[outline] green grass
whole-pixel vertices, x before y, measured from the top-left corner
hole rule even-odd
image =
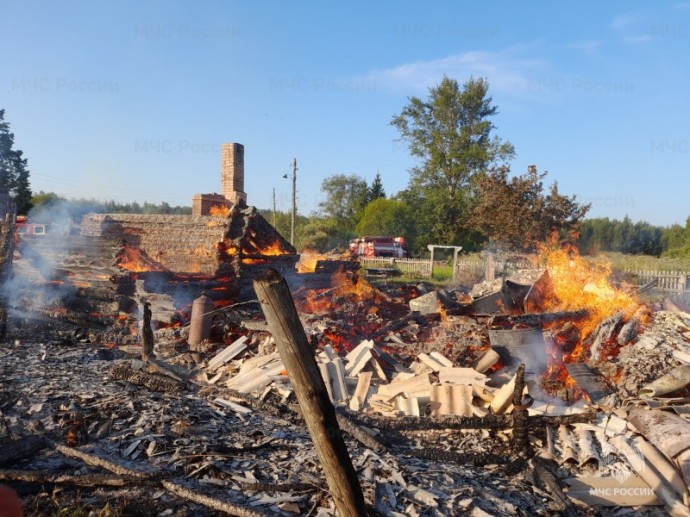
[[[611,262],[612,270],[640,269],[645,270],[672,271],[685,271],[690,272],[690,259],[658,258],[652,256],[640,255],[628,255],[620,253],[606,253],[604,254]]]

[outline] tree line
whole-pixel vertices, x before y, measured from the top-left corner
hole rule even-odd
[[[644,222],[633,223],[627,216],[623,221],[585,218],[591,206],[560,192],[556,182],[546,183],[548,172],[531,165],[526,171],[514,173],[509,166],[515,154],[513,145],[497,135],[492,119],[499,112],[489,93],[487,80],[471,78],[461,86],[456,79],[444,77],[438,85],[430,88],[427,98],[410,97],[402,110],[389,121],[417,164],[410,169],[407,188],[388,197],[378,172],[371,184],[356,174],[336,173],[324,179],[320,187],[325,198],[311,215],[296,214],[296,245],[299,250],[310,248],[323,252],[346,250],[350,238],[367,235],[404,236],[413,255],[424,255],[428,244],[458,245],[468,252],[487,248],[532,252],[542,243],[553,238],[578,245],[584,254],[604,251],[680,257],[690,256],[690,217],[685,226],[675,225],[669,228],[654,227]],[[13,137],[0,110],[0,186],[10,191],[17,203],[19,212],[49,207],[58,201],[52,193],[30,194],[27,164],[20,151],[13,150]],[[168,205],[100,203],[93,200],[72,200],[68,204],[75,218],[86,212],[192,213],[189,207],[172,207]],[[284,236],[290,233],[291,213],[259,210]]]

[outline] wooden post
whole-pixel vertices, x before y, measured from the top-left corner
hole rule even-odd
[[[12,261],[14,249],[15,220],[16,216],[14,204],[2,198],[7,197],[0,193],[0,204],[5,205],[0,207],[0,216],[2,219],[0,222],[0,285],[4,285],[5,282],[11,278],[12,272]],[[8,302],[6,294],[3,291],[0,295],[0,339],[5,339],[7,332],[8,308]]]
[[[286,281],[276,270],[270,269],[253,281],[256,293],[284,365],[287,371],[309,432],[320,459],[329,488],[334,500],[339,516],[344,517],[364,516],[368,514],[359,481],[341,433],[337,420],[335,410],[330,400],[325,386],[298,315]]]
[[[146,361],[150,356],[154,356],[154,336],[151,324],[152,313],[150,307],[151,304],[146,300],[143,304],[143,313],[142,342],[143,340],[142,349],[142,360]]]
[[[486,257],[485,270],[485,281],[489,282],[493,282],[495,278],[495,266],[494,253],[488,252]]]

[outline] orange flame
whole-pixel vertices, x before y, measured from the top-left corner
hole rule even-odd
[[[209,214],[210,216],[219,217],[228,217],[230,212],[230,208],[226,206],[219,205],[215,205],[210,207]]]
[[[375,289],[366,280],[362,278],[355,272],[347,271],[341,266],[331,277],[331,287],[329,289],[318,291],[310,291],[307,295],[304,305],[301,307],[305,312],[314,313],[324,312],[333,307],[333,297],[346,297],[350,300],[356,302],[373,299],[376,293]],[[376,312],[376,307],[372,310]]]
[[[549,272],[555,296],[544,300],[542,309],[546,311],[575,311],[585,309],[590,314],[578,324],[583,339],[590,335],[600,322],[619,311],[630,314],[638,308],[639,304],[631,295],[615,288],[609,281],[611,269],[608,260],[586,262],[574,248],[550,248],[543,249],[539,257]]]
[[[135,272],[165,271],[165,269],[158,263],[145,256],[145,255],[141,250],[127,246],[125,246],[119,254],[116,262],[117,266],[128,271]]]
[[[327,259],[327,256],[316,251],[310,250],[306,250],[301,253],[300,258],[296,266],[298,273],[305,273],[314,272],[318,261]]]

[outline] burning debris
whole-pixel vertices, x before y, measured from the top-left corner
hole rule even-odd
[[[80,236],[81,254],[57,256],[56,277],[74,299],[80,285],[94,290],[97,270],[111,282],[102,299],[119,303],[87,318],[50,318],[43,305],[40,319],[20,327],[31,307],[10,322],[9,338],[2,352],[0,481],[17,489],[26,507],[41,512],[78,503],[96,510],[117,501],[123,514],[332,515],[336,514],[407,515],[497,514],[548,515],[614,515],[621,506],[644,507],[648,515],[688,515],[688,447],[682,438],[687,430],[690,349],[690,314],[641,304],[632,293],[611,286],[604,266],[591,267],[570,251],[547,250],[533,269],[468,288],[442,290],[397,284],[375,287],[360,275],[355,263],[315,257],[297,273],[294,249],[266,233],[251,208],[230,209],[229,218],[201,217],[194,220],[221,243],[212,255],[187,242],[187,254],[159,253],[168,218],[154,231],[148,218],[90,218],[86,224],[105,244]],[[138,325],[140,305],[152,311],[154,326]],[[160,317],[166,304],[173,316]],[[20,250],[20,263],[32,255]]]

